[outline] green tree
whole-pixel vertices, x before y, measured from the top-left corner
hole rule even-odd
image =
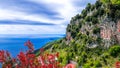
[[[80,13],[79,15],[78,13],[75,17],[75,19],[80,19],[81,17]]]
[[[101,2],[106,3],[110,2],[110,0],[100,0]]]
[[[120,46],[116,45],[114,46],[109,49],[109,51],[110,55],[114,57],[118,57],[116,56],[120,55],[119,52],[120,54]]]
[[[93,17],[92,18],[92,23],[95,24],[99,23],[97,18]]]
[[[89,22],[91,21],[91,16],[86,16],[85,19],[88,23]]]
[[[99,8],[98,11],[99,16],[102,16],[105,12],[103,8]]]
[[[115,18],[119,19],[120,17],[120,10],[116,10],[115,14]]]
[[[96,6],[96,10],[97,9],[103,4],[99,1],[96,1],[95,6]]]
[[[93,29],[93,33],[95,34],[100,33],[100,28],[97,27]]]
[[[120,5],[120,0],[111,0],[112,4],[115,4]]]
[[[102,67],[102,65],[99,60],[96,60],[94,64],[94,67]]]
[[[120,5],[120,0],[100,0],[102,3],[107,4],[105,3],[109,3],[112,2],[110,3],[115,4]]]
[[[96,41],[100,44],[102,41],[102,40],[99,36]]]
[[[86,10],[89,11],[90,11],[91,5],[89,2],[86,7]]]
[[[87,14],[87,10],[85,9],[83,9],[82,14],[82,18],[86,18],[85,17]]]
[[[92,16],[94,17],[98,17],[99,13],[98,9],[96,12],[94,12]]]
[[[95,5],[91,5],[91,11],[93,11],[95,9]]]
[[[83,27],[82,26],[82,22],[80,20],[78,27],[79,28]]]

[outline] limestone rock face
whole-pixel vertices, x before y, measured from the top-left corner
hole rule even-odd
[[[66,40],[67,38],[66,44],[70,44],[69,43],[72,39],[71,34],[72,33],[68,32],[66,34]]]
[[[105,47],[109,47],[111,45],[115,44],[116,42],[120,44],[120,20],[118,20],[118,21],[115,25],[115,22],[109,21],[104,21],[104,23],[102,23],[100,33],[101,38],[103,39],[103,44],[104,42]]]
[[[120,45],[120,19],[117,24],[116,35],[117,41]]]

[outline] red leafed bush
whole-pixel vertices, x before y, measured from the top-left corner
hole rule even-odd
[[[120,68],[120,62],[118,60],[115,65],[116,65],[116,68]]]
[[[33,44],[32,44],[30,40],[27,41],[27,43],[26,41],[24,45],[28,47],[29,49],[28,53],[29,52],[33,52],[34,50]]]
[[[8,51],[0,50],[0,63],[2,64],[2,68],[64,68],[64,66],[61,66],[58,61],[57,58],[59,57],[59,53],[58,52],[53,54],[45,53],[44,54],[44,49],[42,48],[40,49],[40,53],[37,57],[33,52],[34,52],[34,48],[33,45],[29,39],[26,43],[25,41],[25,46],[26,46],[30,49],[25,52],[20,52],[17,56],[17,58],[13,58],[11,57],[9,52]],[[70,65],[66,65],[65,68],[68,68],[69,66]],[[75,67],[71,67],[69,68],[73,68]]]
[[[37,56],[32,52],[34,52],[34,48],[33,45],[29,39],[24,45],[28,47],[30,49],[25,52],[20,52],[17,56],[17,58],[13,58],[11,57],[9,52],[8,51],[0,50],[0,63],[2,64],[2,68],[61,68],[59,62],[55,59],[59,57],[59,53],[54,54],[44,53],[44,49],[42,48],[40,49],[40,53],[42,53],[38,56]]]

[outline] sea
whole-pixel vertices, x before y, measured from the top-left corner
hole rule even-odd
[[[24,34],[26,35],[21,34],[23,35],[17,34],[13,34],[9,35],[5,34],[6,35],[2,34],[0,36],[0,50],[4,50],[10,52],[11,56],[13,57],[17,57],[17,54],[21,51],[26,52],[24,51],[28,50],[28,47],[23,45],[25,44],[24,43],[29,40],[33,43],[35,50],[40,48],[44,46],[46,45],[44,44],[48,44],[46,43],[51,42],[59,39],[65,37],[65,34],[34,34],[30,35]]]

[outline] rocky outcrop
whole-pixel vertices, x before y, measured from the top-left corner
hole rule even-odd
[[[118,20],[118,21],[115,25],[115,22],[111,22],[110,20],[110,22],[106,21],[105,20],[103,24],[102,22],[100,34],[102,39],[103,39],[103,42],[106,47],[110,47],[108,46],[115,44],[117,41],[120,45],[120,20]]]
[[[116,35],[115,33],[117,41],[120,45],[120,20],[118,20],[117,24]]]

